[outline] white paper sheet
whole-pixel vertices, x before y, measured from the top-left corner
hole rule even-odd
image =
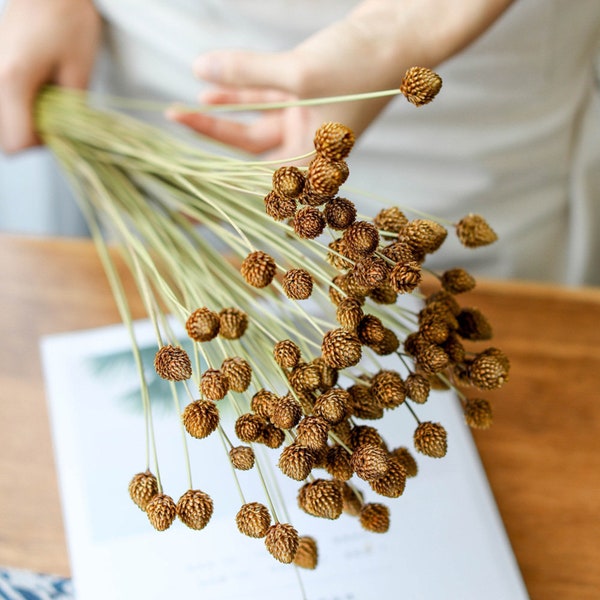
[[[301,535],[313,535],[319,543],[319,566],[313,572],[278,563],[267,553],[262,540],[246,538],[237,531],[234,517],[241,504],[221,442],[215,434],[204,440],[188,439],[195,487],[211,494],[216,506],[212,520],[202,532],[191,531],[177,520],[167,532],[156,532],[128,496],[127,487],[132,475],[145,469],[144,423],[136,388],[137,382],[125,329],[121,325],[48,337],[42,340],[42,353],[74,584],[77,600],[158,600],[196,597],[212,600],[398,600],[482,600],[521,600],[528,596],[468,429],[453,393],[435,392],[419,410],[420,419],[441,422],[448,430],[448,455],[441,460],[418,456],[419,476],[408,480],[404,494],[398,499],[377,498],[364,482],[357,480],[368,501],[381,501],[391,508],[391,530],[384,535],[365,532],[355,518],[344,515],[334,522],[308,516],[296,507],[297,483],[282,476],[275,465],[272,472],[281,486],[291,521]],[[163,487],[175,500],[187,489],[182,440],[178,417],[170,402],[156,392],[153,415]],[[390,446],[411,445],[414,421],[402,406],[377,424]],[[254,471],[238,472],[246,501],[266,502]],[[146,322],[135,323],[138,341],[148,345],[152,367],[152,331]],[[276,465],[277,450],[265,450],[266,461]]]

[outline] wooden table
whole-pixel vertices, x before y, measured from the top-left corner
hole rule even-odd
[[[600,591],[600,289],[571,290],[527,283],[481,282],[463,303],[481,308],[496,327],[494,344],[504,349],[512,360],[510,383],[494,394],[495,424],[491,429],[474,435],[531,598],[598,599]],[[0,236],[0,564],[64,574],[69,574],[37,341],[41,335],[118,322],[118,316],[94,248],[89,241],[41,240]],[[134,316],[142,316],[141,309],[134,296]]]

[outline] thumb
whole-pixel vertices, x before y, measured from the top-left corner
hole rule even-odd
[[[207,81],[227,86],[242,87],[273,88],[293,92],[295,85],[294,70],[291,66],[290,54],[286,53],[273,53],[230,50],[221,50],[202,54],[194,62],[193,69],[196,76]]]

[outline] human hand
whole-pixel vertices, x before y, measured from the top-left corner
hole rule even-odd
[[[68,87],[83,88],[87,85],[100,37],[101,19],[90,0],[9,0],[0,20],[0,148],[10,154],[40,143],[35,131],[34,114],[35,97],[44,84],[52,83]]]

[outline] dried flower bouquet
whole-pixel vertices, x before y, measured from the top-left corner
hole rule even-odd
[[[398,296],[418,293],[428,254],[439,251],[451,228],[467,248],[491,244],[497,236],[481,216],[470,214],[454,225],[423,217],[409,218],[410,208],[388,207],[371,218],[357,214],[354,202],[340,193],[349,174],[346,159],[354,143],[353,131],[338,123],[325,123],[317,130],[308,167],[231,158],[203,150],[124,115],[92,108],[84,94],[49,88],[40,98],[37,115],[40,131],[75,186],[123,320],[129,330],[140,377],[146,432],[146,467],[131,479],[128,493],[158,531],[168,529],[176,518],[192,529],[202,530],[212,519],[213,497],[193,485],[189,455],[186,464],[189,487],[176,501],[162,486],[152,423],[152,405],[126,299],[107,245],[116,242],[133,274],[156,335],[155,370],[170,383],[186,443],[199,443],[209,435],[221,436],[240,495],[240,510],[234,517],[241,534],[263,539],[267,549],[277,560],[311,569],[317,565],[318,553],[315,538],[299,535],[264,478],[264,454],[255,452],[258,444],[268,448],[283,475],[299,482],[298,505],[307,514],[334,520],[344,512],[356,516],[365,529],[381,534],[389,528],[390,512],[382,498],[396,498],[404,492],[406,479],[418,473],[413,451],[428,457],[442,458],[447,452],[447,433],[441,423],[419,420],[417,406],[426,402],[431,388],[454,387],[470,427],[487,428],[492,422],[490,403],[475,391],[499,388],[508,377],[509,361],[502,351],[490,345],[473,352],[466,345],[491,339],[491,326],[478,309],[460,306],[458,296],[474,287],[474,278],[460,267],[437,275],[439,288],[425,297],[418,312],[402,306]],[[442,86],[440,78],[427,68],[412,68],[406,74],[399,89],[379,94],[401,93],[417,106],[430,102]],[[411,448],[382,438],[375,425],[390,411],[400,410],[416,423]],[[247,499],[235,473],[253,469],[264,485],[264,499]],[[191,357],[181,346],[167,316],[174,315],[193,342]],[[230,403],[237,416],[234,423],[221,420],[221,403]],[[383,355],[397,358],[397,369],[382,368],[378,362]],[[182,409],[178,395],[183,391],[188,401]]]

